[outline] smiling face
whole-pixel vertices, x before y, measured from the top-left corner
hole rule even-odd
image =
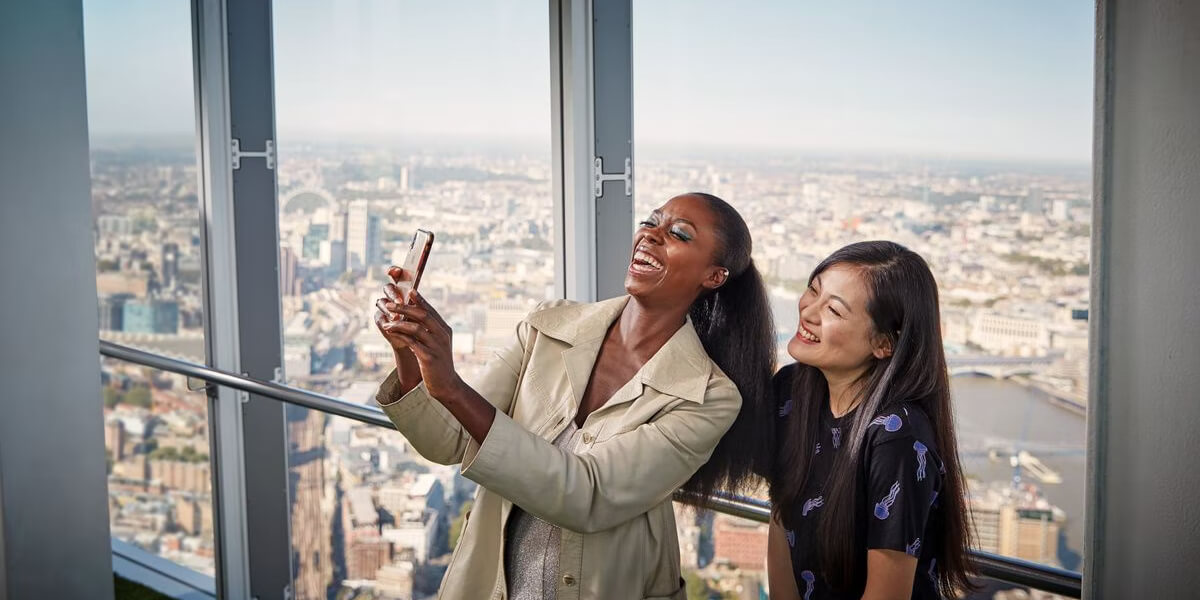
[[[716,216],[702,197],[683,195],[672,199],[641,222],[634,236],[633,252],[625,280],[626,291],[633,296],[645,300],[689,305],[704,291],[718,287],[726,280],[729,271],[714,262],[720,243]]]
[[[873,319],[868,310],[870,295],[861,270],[851,266],[835,264],[813,278],[799,301],[800,321],[797,333],[788,343],[788,353],[799,362],[816,367],[829,375],[854,378],[866,371],[872,361],[890,356],[890,344],[885,337],[877,334]]]

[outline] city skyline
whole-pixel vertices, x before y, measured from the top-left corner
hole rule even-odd
[[[642,2],[634,3],[634,133],[642,144],[927,155],[1082,162],[1090,160],[1092,127],[1093,8],[1082,2],[969,5],[938,0],[914,7],[891,2],[857,6],[767,2],[746,13],[720,9],[719,3]],[[484,136],[549,142],[550,120],[547,8],[538,4],[503,1],[477,3],[478,11],[450,5],[284,2],[275,6],[277,124],[280,141],[348,137],[360,139]],[[89,109],[94,134],[190,133],[194,126],[189,13],[188,4],[124,0],[103,3],[85,2]]]

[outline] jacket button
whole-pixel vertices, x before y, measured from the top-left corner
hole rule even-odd
[[[595,439],[593,435],[589,432],[585,432],[582,437],[582,438],[585,444],[586,443],[590,444]]]
[[[568,586],[573,586],[576,581],[575,577],[569,574],[563,576],[563,583]]]

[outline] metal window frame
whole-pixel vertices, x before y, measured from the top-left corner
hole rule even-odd
[[[176,598],[185,598],[189,600],[204,600],[217,598],[215,579],[140,548],[130,543],[113,538],[111,544],[113,567],[114,574],[129,580],[149,587],[162,594]]]
[[[632,171],[633,157],[631,0],[596,2],[589,0],[550,0],[550,36],[554,202],[557,291],[561,297],[590,302],[623,294],[624,274],[632,241],[633,182]],[[601,194],[595,193],[598,178]]]
[[[232,148],[234,138],[256,151],[275,139],[270,1],[192,0],[202,221],[207,355],[209,365],[231,373],[244,373],[261,380],[278,380],[283,353],[279,306],[277,192],[274,173],[265,160],[248,160],[234,174]],[[623,275],[632,238],[633,180],[626,163],[633,167],[632,0],[598,3],[591,0],[549,0],[551,102],[556,291],[562,297],[589,302],[623,293]],[[286,428],[283,408],[255,395],[216,385],[210,399],[217,548],[217,590],[220,597],[289,597],[291,587],[290,500],[287,496]],[[1097,3],[1097,161],[1103,157],[1105,28],[1106,2]],[[262,211],[247,213],[233,199],[262,193],[269,187],[272,206],[268,222]],[[1093,262],[1103,263],[1103,193],[1098,188]],[[1089,431],[1089,486],[1104,473],[1092,442],[1102,431]],[[275,329],[271,335],[240,336],[240,324],[252,319]],[[256,59],[231,66],[230,48],[255,53]],[[1090,498],[1088,533],[1098,535],[1103,529]],[[274,270],[252,257],[267,246]],[[1103,357],[1100,349],[1093,349],[1093,383]],[[1096,558],[1085,549],[1085,571],[1097,567]],[[252,298],[270,298],[274,311]],[[1092,411],[1103,410],[1097,390]],[[253,514],[246,497],[256,497]],[[1101,318],[1093,320],[1093,339]],[[593,191],[599,176],[601,193]],[[244,432],[256,432],[249,443]]]
[[[1096,0],[1095,16],[1094,95],[1093,112],[1093,189],[1090,300],[1089,313],[1088,380],[1089,398],[1086,422],[1084,531],[1081,570],[1084,574],[1101,574],[1106,567],[1104,553],[1099,551],[1106,536],[1102,494],[1107,482],[1107,462],[1104,450],[1107,446],[1110,397],[1107,378],[1109,355],[1103,332],[1109,329],[1109,283],[1111,276],[1110,239],[1111,172],[1112,156],[1110,144],[1112,121],[1112,60],[1114,53],[1112,44],[1113,4],[1105,0]],[[1098,577],[1084,576],[1082,580],[1082,598],[1100,598],[1103,594],[1098,585]]]
[[[274,140],[272,25],[270,0],[192,0],[194,59],[202,224],[207,363],[221,369],[269,380],[279,377],[282,358],[282,330],[278,284],[278,237],[276,176],[270,150]],[[230,389],[215,387],[209,391],[210,437],[213,460],[214,514],[218,596],[226,598],[290,598],[292,579],[286,426],[284,408],[274,401]],[[235,157],[234,139],[248,150]]]

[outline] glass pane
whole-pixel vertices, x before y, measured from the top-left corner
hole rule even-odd
[[[105,358],[102,362],[102,391],[105,408],[104,437],[108,461],[109,507],[111,535],[194,570],[215,577],[212,480],[212,464],[210,459],[206,393],[187,389],[187,377]]]
[[[184,0],[84,0],[84,20],[100,338],[196,362],[205,362],[201,286],[200,207],[198,203],[190,4]],[[105,359],[102,363],[105,438],[109,461],[109,506],[112,535],[210,576],[214,571],[211,480],[206,394],[188,390],[184,377]]]
[[[767,597],[766,557],[768,536],[768,524],[712,511],[698,511],[694,507],[676,502],[674,508],[680,551],[682,573],[689,598],[715,598],[758,599]]]
[[[1013,584],[995,579],[981,578],[975,582],[980,587],[975,591],[961,597],[965,600],[1067,600],[1067,597],[1032,588]]]
[[[193,86],[190,5],[185,1],[122,0],[116,3],[90,0],[84,3],[87,79],[100,334],[105,339],[195,361],[204,362],[202,279]]]
[[[732,11],[723,3],[672,0],[634,3],[635,214],[639,219],[675,194],[695,190],[718,194],[739,209],[755,234],[755,260],[770,286],[782,364],[787,364],[786,342],[796,334],[798,296],[816,262],[848,242],[890,238],[924,255],[939,280],[945,345],[950,363],[959,437],[982,549],[1071,569],[1080,568],[1084,495],[1084,419],[1086,411],[1090,240],[1094,5],[1089,2],[962,3],[943,1],[872,4],[765,2],[750,11]]]
[[[546,4],[483,0],[447,4],[339,1],[277,2],[273,10],[279,159],[280,259],[287,383],[363,403],[373,402],[373,391],[390,368],[391,352],[371,321],[388,265],[402,263],[416,228],[432,230],[436,237],[420,288],[454,329],[455,363],[465,377],[478,372],[496,345],[510,341],[516,324],[536,303],[554,294],[551,173],[548,8]],[[418,596],[435,591],[447,559],[449,531],[469,492],[456,472],[425,463],[399,439],[302,410],[290,410],[291,474],[296,486],[292,531],[296,560],[296,598],[324,598],[329,594],[401,593],[412,588]],[[436,479],[443,501],[429,500],[425,509],[397,498],[416,497]],[[420,531],[437,538],[434,543],[414,542]]]

